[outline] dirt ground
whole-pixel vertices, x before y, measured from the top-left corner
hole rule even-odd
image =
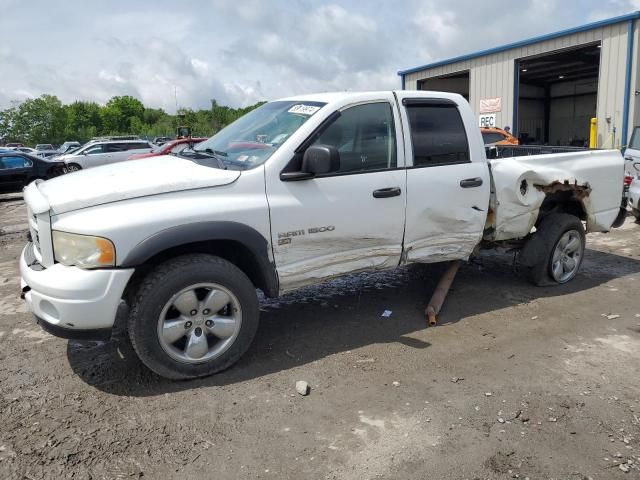
[[[198,381],[168,382],[148,372],[137,360],[121,331],[108,343],[65,341],[40,331],[19,297],[18,257],[26,238],[25,208],[20,195],[0,197],[0,479],[80,478],[353,479],[614,479],[640,476],[640,227],[629,218],[623,228],[606,235],[590,235],[582,273],[567,286],[534,288],[513,273],[511,255],[487,255],[461,269],[436,328],[425,328],[423,310],[442,268],[421,266],[389,272],[356,275],[262,304],[261,326],[253,346],[237,365],[222,374]],[[312,386],[309,397],[296,394],[295,381],[304,379]]]

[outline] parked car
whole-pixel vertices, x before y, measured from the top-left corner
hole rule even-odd
[[[12,149],[18,151],[34,155],[38,153],[39,152],[35,149],[28,147],[23,147],[12,147]]]
[[[148,141],[140,140],[97,140],[88,143],[70,153],[61,155],[57,158],[65,163],[67,172],[71,172],[92,167],[124,161],[133,153],[146,153],[151,151],[153,147]]]
[[[201,142],[207,140],[207,138],[189,138],[187,139],[181,139],[175,140],[159,145],[149,152],[147,153],[141,153],[132,155],[128,157],[129,160],[146,158],[163,155],[174,154],[178,154],[187,148],[191,148]]]
[[[50,150],[41,150],[36,152],[35,155],[42,158],[48,158],[55,157],[60,155],[60,153],[57,149],[54,149]]]
[[[638,162],[634,162],[630,165],[626,166],[630,171],[626,172],[627,176],[625,177],[626,183],[628,203],[631,208],[632,213],[636,220],[640,222],[640,159]]]
[[[486,146],[493,145],[518,145],[519,143],[518,139],[509,133],[502,129],[498,128],[480,128],[481,132],[484,143]]]
[[[66,153],[70,153],[71,150],[79,148],[81,145],[79,142],[75,141],[67,141],[62,144],[58,150],[59,153],[62,154]]]
[[[55,150],[52,144],[37,144],[35,148],[35,149],[39,151],[50,150]]]
[[[35,179],[50,179],[63,173],[63,166],[62,162],[51,161],[17,151],[7,150],[0,150],[0,192],[5,193],[14,192],[18,192]]]
[[[505,244],[519,251],[518,262],[524,275],[535,285],[564,284],[579,272],[585,250],[585,232],[609,232],[621,213],[623,159],[618,150],[578,151],[487,160],[474,113],[461,95],[447,93],[405,90],[392,92],[346,92],[309,95],[270,102],[250,112],[194,148],[198,159],[164,156],[87,170],[26,187],[25,198],[33,243],[27,243],[19,260],[24,298],[42,328],[65,338],[109,338],[122,300],[129,304],[128,335],[140,360],[159,375],[174,379],[211,375],[234,364],[250,346],[260,319],[256,287],[271,297],[352,272],[387,269],[406,264],[466,260],[481,244],[486,248]]]
[[[24,147],[24,145],[20,143],[7,143],[5,146],[5,148],[11,148]]]
[[[155,137],[152,142],[153,144],[158,145],[162,145],[172,140],[171,138],[167,137]]]

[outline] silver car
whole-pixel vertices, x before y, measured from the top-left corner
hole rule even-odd
[[[98,140],[89,142],[80,148],[68,154],[60,155],[57,159],[65,162],[67,172],[71,172],[92,167],[124,161],[132,154],[150,152],[153,147],[148,141],[142,140]]]

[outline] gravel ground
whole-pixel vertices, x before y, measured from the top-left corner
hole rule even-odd
[[[640,227],[629,218],[624,226],[608,235],[590,234],[582,273],[567,286],[534,288],[513,273],[510,255],[486,255],[461,269],[442,313],[439,327],[425,328],[423,309],[442,269],[437,266],[421,266],[389,272],[355,275],[262,303],[261,326],[252,348],[236,366],[221,374],[197,381],[169,382],[150,373],[137,361],[122,331],[110,342],[76,342],[54,338],[38,329],[19,297],[18,259],[26,231],[25,207],[19,194],[0,198],[0,479],[80,478],[353,479],[499,479],[508,478],[601,479],[632,478],[640,475],[640,301]],[[312,387],[309,396],[297,395],[295,383],[303,379]]]

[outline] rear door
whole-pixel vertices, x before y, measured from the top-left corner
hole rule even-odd
[[[128,143],[106,143],[105,146],[105,154],[102,158],[103,160],[102,164],[110,164],[126,160],[128,156],[136,152],[131,152],[130,148]]]
[[[467,258],[481,239],[486,219],[490,193],[490,176],[484,153],[484,147],[479,130],[475,125],[473,115],[462,97],[457,95],[441,94],[437,97],[413,92],[398,92],[405,133],[405,150],[407,154],[407,192],[406,227],[404,245],[406,259],[410,262],[435,262]]]
[[[143,142],[137,141],[139,142],[131,142],[127,143],[127,148],[130,154],[137,153],[147,153],[154,148],[152,145],[147,142]]]
[[[95,144],[86,148],[78,155],[73,158],[69,158],[65,163],[71,164],[76,162],[80,164],[82,168],[88,168],[102,165],[105,161],[106,152],[105,151],[105,144]]]

